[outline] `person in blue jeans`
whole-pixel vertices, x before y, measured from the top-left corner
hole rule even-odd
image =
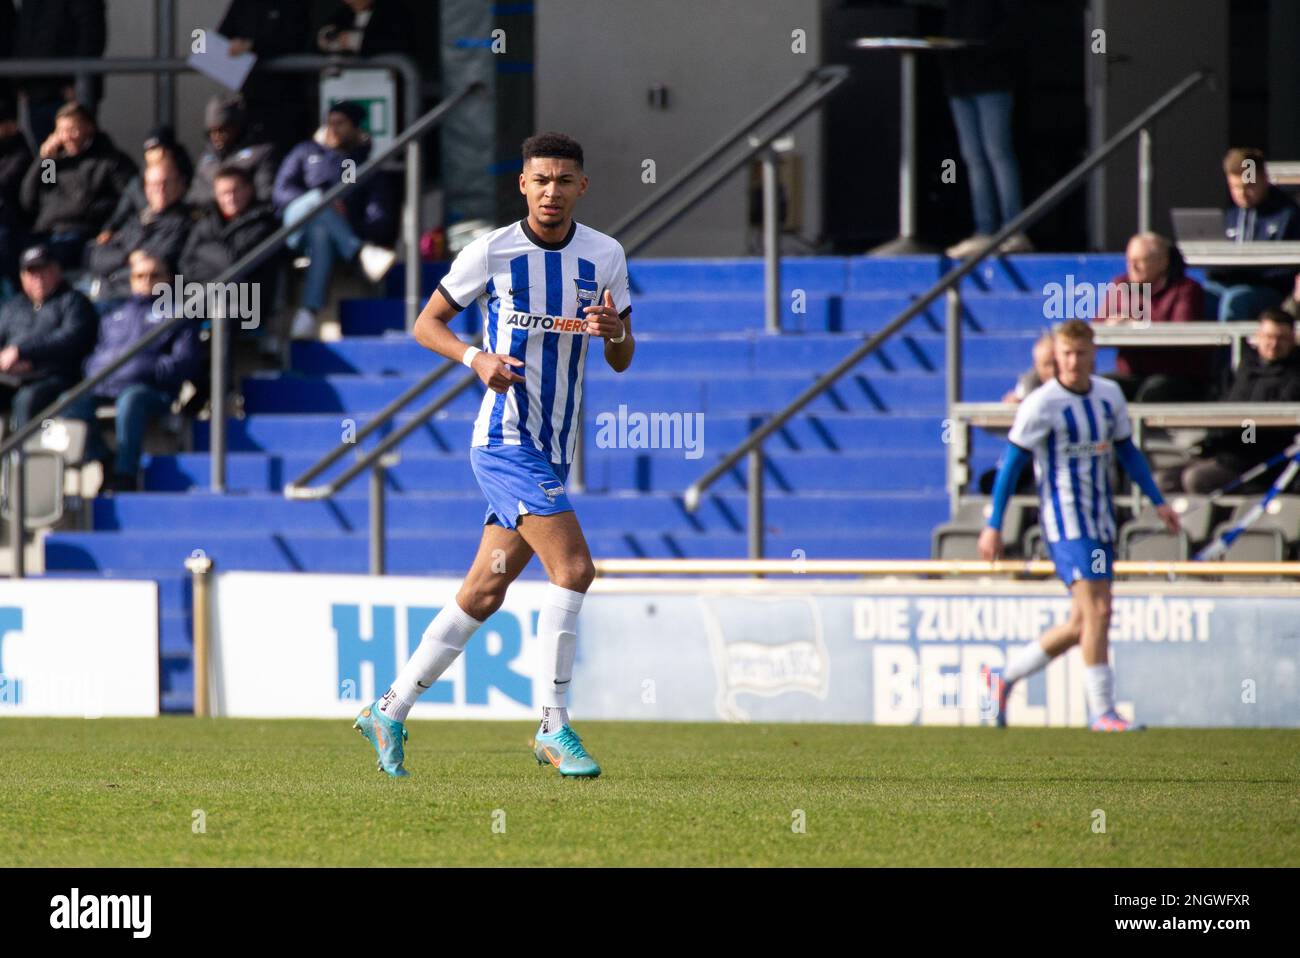
[[[1013,89],[1023,45],[1024,0],[949,0],[944,34],[970,42],[970,47],[947,54],[943,62],[946,85],[972,200],[975,234],[946,249],[947,255],[958,260],[972,255],[1006,224],[1020,214],[1022,207],[1019,165],[1014,151],[1012,132]],[[997,248],[999,253],[1023,252],[1033,248],[1025,234],[1018,232],[1010,236]]]
[[[293,338],[308,338],[315,334],[318,313],[325,305],[335,263],[356,262],[371,282],[379,282],[396,259],[391,247],[397,232],[397,198],[391,176],[381,172],[288,237],[288,246],[308,255],[311,262],[305,278],[302,303],[292,323]],[[286,156],[277,173],[273,191],[274,204],[286,225],[299,221],[319,201],[322,195],[359,169],[371,155],[372,142],[360,127],[365,113],[358,104],[346,100],[329,107],[324,126],[314,139],[299,144]]]
[[[137,491],[140,487],[138,476],[144,435],[150,422],[168,413],[183,383],[201,372],[201,355],[195,323],[184,323],[132,358],[91,391],[67,407],[64,416],[88,421],[88,456],[104,464],[104,481],[100,492]],[[169,318],[166,306],[171,301],[170,293],[158,298],[153,295],[154,286],[173,282],[173,269],[163,256],[143,248],[129,254],[131,296],[101,317],[98,344],[85,363],[85,376],[90,377],[120,356],[156,326]],[[110,453],[100,436],[95,419],[96,408],[111,403],[115,405],[116,453]]]
[[[1269,180],[1265,153],[1257,148],[1232,148],[1224,157],[1223,168],[1232,205],[1224,215],[1224,239],[1239,244],[1300,240],[1300,207]],[[1222,268],[1210,272],[1204,285],[1209,315],[1221,321],[1250,321],[1266,310],[1278,307],[1295,285],[1297,272],[1294,266],[1265,266],[1246,268]]]

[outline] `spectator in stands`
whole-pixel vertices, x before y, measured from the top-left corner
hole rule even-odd
[[[100,301],[118,299],[131,295],[129,256],[134,250],[145,249],[168,262],[174,263],[178,260],[194,221],[194,211],[184,200],[184,185],[179,171],[171,160],[166,159],[146,169],[144,176],[144,189],[148,205],[106,243],[91,247],[88,266],[102,284],[97,296]]]
[[[133,162],[113,144],[111,138],[97,128],[86,107],[70,102],[59,109],[53,133],[41,144],[38,157],[28,168],[20,189],[21,206],[33,222],[32,230],[64,268],[80,267],[86,242],[99,233],[137,170]]]
[[[948,256],[959,259],[968,257],[1021,212],[1020,174],[1012,137],[1012,108],[1018,67],[1024,57],[1025,0],[948,0],[945,27],[946,36],[972,41],[971,47],[944,55],[943,64],[949,100],[969,181],[976,233],[946,250]],[[1004,254],[1031,250],[1032,244],[1024,233],[1015,233],[1004,241],[997,252]]]
[[[21,3],[14,41],[14,52],[25,58],[100,58],[104,54],[107,30],[104,0],[34,0]],[[93,117],[94,108],[102,97],[102,78],[89,76],[87,88],[78,91],[74,76],[26,78],[19,82],[27,104],[27,130],[34,148],[48,140],[62,108],[71,103],[83,102],[88,117]]]
[[[325,24],[318,33],[317,44],[319,50],[326,53],[355,54],[365,57],[393,53],[416,56],[416,30],[413,17],[403,0],[346,0],[337,4]]]
[[[1098,296],[1097,320],[1108,325],[1183,323],[1205,320],[1204,292],[1199,283],[1185,275],[1185,265],[1179,252],[1165,237],[1153,232],[1134,234],[1126,247],[1126,272],[1111,279],[1110,288],[1121,295]],[[1212,396],[1218,356],[1214,347],[1141,346],[1119,348],[1115,372],[1106,375],[1119,384],[1129,402],[1179,402],[1208,401]]]
[[[228,166],[219,171],[215,178],[216,201],[204,207],[187,241],[180,260],[180,271],[187,281],[212,282],[278,229],[280,224],[272,205],[256,200],[252,178],[248,170],[241,166]],[[257,300],[264,316],[269,314],[275,302],[279,261],[274,257],[247,276],[239,279],[259,286]],[[279,339],[273,332],[262,340],[267,353],[279,354]]]
[[[12,428],[20,428],[80,378],[81,364],[95,345],[97,313],[86,297],[65,282],[62,267],[46,246],[38,245],[25,250],[20,259],[20,276],[23,294],[12,298],[0,310],[0,411],[10,416]]]
[[[15,36],[17,29],[17,14],[14,7],[13,0],[0,0],[0,37],[11,38]],[[0,102],[11,104],[17,104],[16,89],[11,79],[7,77],[0,77]],[[0,60],[7,60],[13,56],[12,41],[0,42]]]
[[[111,491],[138,491],[138,475],[144,435],[150,421],[168,413],[183,383],[201,372],[200,352],[195,324],[189,321],[164,334],[68,407],[65,415],[89,422],[88,456],[103,463],[105,480],[102,488]],[[156,254],[137,249],[130,254],[130,296],[102,317],[99,323],[98,344],[85,363],[86,378],[96,374],[136,344],[156,326],[169,318],[170,298],[153,296],[155,285],[172,283],[173,265]],[[115,404],[116,452],[111,461],[95,423],[97,406]]]
[[[254,142],[249,134],[243,99],[237,95],[219,95],[213,97],[206,106],[205,117],[208,143],[201,156],[187,198],[192,205],[201,206],[214,201],[214,179],[218,171],[233,164],[250,171],[258,202],[271,202],[277,164],[275,150],[271,142]]]
[[[172,160],[180,174],[184,185],[188,188],[194,176],[193,162],[187,149],[175,140],[174,132],[170,126],[163,125],[155,128],[147,135],[142,146],[145,170],[165,160]],[[147,207],[147,200],[145,196],[143,175],[137,175],[131,180],[109,219],[95,241],[99,245],[106,243],[135,216]]]
[[[1264,152],[1254,148],[1232,148],[1225,156],[1223,166],[1233,206],[1225,214],[1225,238],[1234,243],[1300,240],[1300,209],[1292,199],[1270,182]],[[1268,308],[1277,307],[1292,289],[1297,271],[1293,266],[1240,267],[1215,270],[1208,274],[1205,289],[1214,316],[1221,321],[1249,320]]]
[[[1279,453],[1294,441],[1296,427],[1249,429],[1235,427],[1211,430],[1201,445],[1199,457],[1185,465],[1161,470],[1160,480],[1163,490],[1203,494],[1217,489],[1247,470]],[[1260,315],[1254,350],[1246,350],[1231,387],[1223,401],[1231,403],[1300,402],[1300,351],[1296,350],[1294,320],[1280,309],[1267,309]],[[1244,487],[1245,491],[1260,491],[1269,486],[1283,468],[1279,466]]]
[[[18,252],[22,247],[26,227],[19,200],[21,182],[32,160],[32,153],[18,126],[16,113],[11,102],[0,99],[0,304],[18,289]]]
[[[1032,366],[1019,377],[1013,390],[1008,391],[1002,398],[1003,403],[1019,403],[1032,391],[1055,376],[1054,340],[1051,332],[1044,332],[1035,343],[1032,352]]]
[[[391,246],[396,237],[398,204],[391,176],[381,172],[290,237],[290,247],[306,252],[311,258],[304,284],[303,304],[293,320],[292,335],[296,338],[310,337],[315,331],[317,315],[326,303],[334,262],[357,262],[372,283],[381,280],[396,258]],[[313,139],[300,144],[289,153],[277,174],[274,192],[275,205],[286,224],[295,223],[330,189],[342,181],[346,162],[356,172],[371,154],[371,141],[360,128],[363,112],[358,104],[345,100],[328,108],[324,129]]]
[[[310,52],[309,22],[311,18],[308,0],[232,0],[216,31],[231,41],[230,52],[236,55],[251,50],[261,60],[283,55]],[[306,89],[302,78],[296,74],[265,72],[255,67],[242,88],[250,134],[256,142],[270,141],[281,151],[306,134],[301,117],[309,116]]]

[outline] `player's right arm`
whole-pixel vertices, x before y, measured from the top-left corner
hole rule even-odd
[[[515,382],[525,382],[524,377],[515,373],[511,367],[523,367],[525,362],[510,355],[488,353],[467,345],[447,327],[461,310],[457,305],[449,301],[441,288],[434,292],[418,317],[413,330],[414,339],[424,347],[450,360],[464,363],[466,356],[472,357],[469,365],[487,388],[502,394]]]
[[[978,548],[981,558],[992,562],[1002,556],[1003,547],[1000,530],[1007,502],[1017,486],[1021,472],[1032,457],[1029,452],[1013,442],[1009,442],[994,484],[992,508],[989,519],[978,540]]]
[[[1003,546],[1000,529],[1006,505],[1018,482],[1021,471],[1032,458],[1031,450],[1046,437],[1047,427],[1042,411],[1041,395],[1035,390],[1019,405],[1008,439],[1008,444],[994,484],[992,510],[988,521],[978,540],[977,547],[981,558],[992,562],[1002,556]]]
[[[502,394],[515,382],[525,382],[524,377],[515,373],[511,367],[523,367],[525,362],[512,356],[485,352],[460,340],[449,328],[449,323],[468,304],[478,298],[484,291],[490,278],[487,261],[487,238],[483,237],[467,245],[456,257],[449,272],[443,279],[418,317],[413,330],[414,337],[419,344],[448,359],[465,364],[475,372],[487,388]]]

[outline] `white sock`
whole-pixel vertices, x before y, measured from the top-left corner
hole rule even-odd
[[[1115,709],[1113,671],[1109,664],[1100,664],[1086,666],[1085,681],[1086,697],[1093,719]]]
[[[420,643],[401,670],[388,691],[380,700],[379,711],[396,721],[403,722],[417,698],[437,680],[462,652],[469,639],[482,623],[469,615],[454,600],[441,610],[425,630]]]
[[[537,624],[539,644],[539,674],[550,683],[543,686],[541,697],[543,709],[542,732],[549,732],[556,719],[561,718],[567,723],[568,696],[576,650],[576,626],[579,612],[585,597],[583,593],[572,591],[551,583],[547,586]]]
[[[1052,659],[1041,647],[1037,640],[1013,651],[1008,658],[1008,662],[1003,674],[1004,680],[1009,684],[1033,674],[1046,667]]]
[[[567,708],[544,706],[542,718],[539,730],[544,734],[550,734],[556,732],[569,722],[569,718]]]

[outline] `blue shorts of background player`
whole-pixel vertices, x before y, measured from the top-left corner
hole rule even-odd
[[[516,529],[519,516],[527,514],[551,515],[574,510],[563,487],[569,471],[568,464],[552,463],[547,455],[529,444],[525,445],[477,446],[471,448],[471,464],[480,488],[488,502],[483,524],[496,524],[508,529]]]
[[[1058,576],[1065,584],[1068,590],[1076,580],[1113,580],[1114,551],[1111,543],[1087,537],[1048,542],[1049,551]]]

